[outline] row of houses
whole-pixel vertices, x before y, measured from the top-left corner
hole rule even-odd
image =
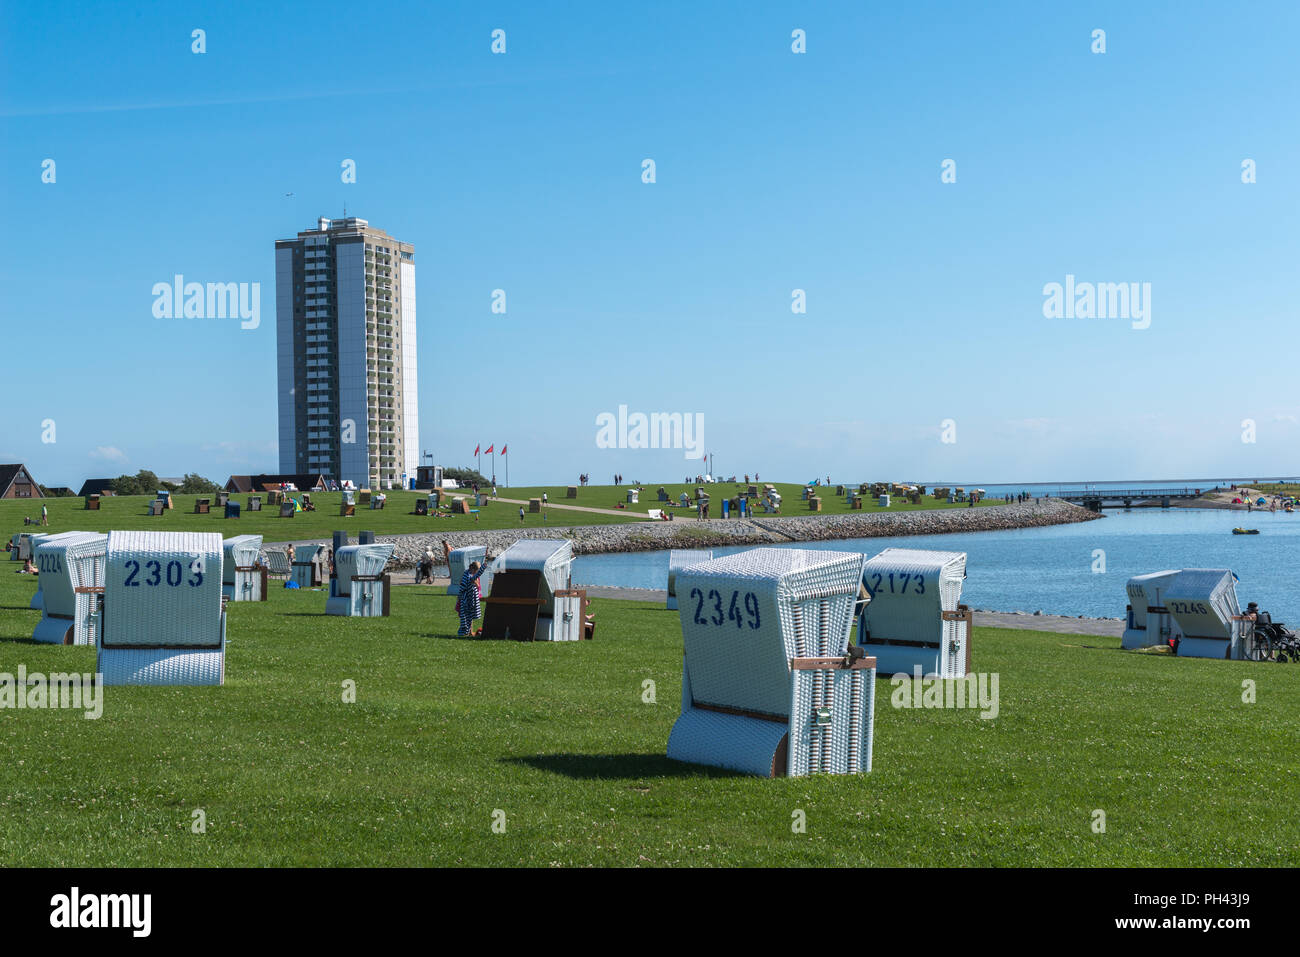
[[[251,475],[231,475],[223,488],[231,493],[261,492],[288,484],[305,491],[326,490],[329,486],[324,474],[255,474]],[[33,477],[29,469],[21,463],[0,464],[0,499],[37,499],[46,497],[41,486]],[[111,495],[114,478],[93,478],[85,481],[76,495],[85,496],[94,494]],[[182,485],[183,478],[160,477],[159,482],[177,486]],[[49,489],[52,496],[74,495],[70,488]]]

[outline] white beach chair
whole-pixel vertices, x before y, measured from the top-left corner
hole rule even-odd
[[[1171,639],[1181,639],[1182,631],[1176,620],[1168,613],[1165,601],[1169,587],[1179,573],[1176,569],[1134,576],[1126,583],[1126,590],[1129,601],[1126,618],[1126,627],[1122,637],[1122,647],[1129,650],[1164,645]]]
[[[328,614],[352,617],[380,617],[389,615],[390,590],[390,577],[384,574],[384,569],[395,549],[394,543],[373,543],[364,545],[351,545],[338,549],[335,554],[335,594],[327,599],[326,610]]]
[[[896,548],[884,549],[865,563],[862,581],[871,597],[859,615],[858,643],[877,660],[880,673],[913,675],[919,666],[922,676],[962,677],[970,672],[972,614],[960,601],[966,561],[966,553]]]
[[[223,595],[230,600],[238,602],[267,600],[267,577],[268,569],[260,564],[260,557],[263,535],[239,535],[225,540],[223,544]]]
[[[328,574],[328,569],[322,569],[324,546],[317,544],[296,545],[292,567],[288,565],[287,555],[283,556],[289,579],[301,589],[307,589],[319,586]],[[268,564],[272,553],[267,552]]]
[[[286,552],[275,549],[269,549],[265,554],[269,577],[277,579],[287,579],[291,578],[293,570]]]
[[[98,643],[97,669],[107,685],[223,685],[226,620],[222,597],[223,546],[220,533],[113,531],[108,535],[102,632]]]
[[[493,566],[492,587],[484,602],[483,638],[545,641],[580,640],[582,636],[582,598],[569,592],[573,554],[571,541],[565,540],[523,539],[516,542],[498,556]]]
[[[95,643],[100,624],[108,536],[99,533],[71,532],[59,535],[46,536],[37,548],[35,563],[40,570],[43,615],[33,634],[34,642],[87,645]]]
[[[1227,658],[1242,659],[1244,655],[1239,627],[1235,619],[1241,614],[1235,590],[1235,578],[1229,569],[1183,569],[1177,574],[1164,593],[1165,606],[1183,634],[1177,644],[1177,654],[1181,657]]]
[[[37,572],[42,571],[37,561],[39,546],[48,540],[55,539],[72,533],[63,533],[35,533],[23,536],[23,540],[20,544],[25,547],[24,561],[29,557],[37,567]],[[43,581],[38,575],[36,590],[29,602],[29,610],[43,610]]]
[[[462,576],[473,562],[477,561],[481,564],[486,562],[486,545],[469,545],[450,550],[449,558],[449,573],[450,581],[445,593],[453,595],[458,594]],[[480,579],[482,593],[487,594],[490,590],[493,572],[491,567],[484,571]]]
[[[872,757],[875,661],[872,657],[848,658],[847,649],[865,557],[858,553],[788,549],[760,548],[682,568],[676,578],[684,643],[682,714],[673,726],[666,755],[678,761],[719,766],[761,776],[870,772]]]
[[[677,610],[679,606],[676,590],[676,583],[677,573],[683,569],[692,565],[711,560],[713,556],[712,550],[702,549],[676,549],[670,551],[668,563],[667,593],[666,610]]]

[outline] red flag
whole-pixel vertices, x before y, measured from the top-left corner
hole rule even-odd
[[[483,454],[492,454],[493,450],[493,446],[491,444],[489,447]]]
[[[504,455],[507,453],[507,446],[503,445],[503,449],[501,454]]]
[[[477,457],[480,453],[480,445],[476,445],[475,454]]]

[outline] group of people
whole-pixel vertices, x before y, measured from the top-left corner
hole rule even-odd
[[[31,518],[30,516],[24,516],[24,526],[38,525],[43,526],[48,526],[48,510],[47,506],[43,504],[41,510],[41,514],[39,520]]]

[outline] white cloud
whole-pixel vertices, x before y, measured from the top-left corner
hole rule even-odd
[[[265,463],[269,459],[273,462],[278,453],[278,443],[270,441],[222,441],[213,443],[205,443],[200,446],[201,451],[207,453],[219,453],[222,461],[244,463]]]
[[[127,455],[121,450],[115,447],[98,446],[96,449],[89,453],[90,457],[106,461],[123,463],[127,461]]]

